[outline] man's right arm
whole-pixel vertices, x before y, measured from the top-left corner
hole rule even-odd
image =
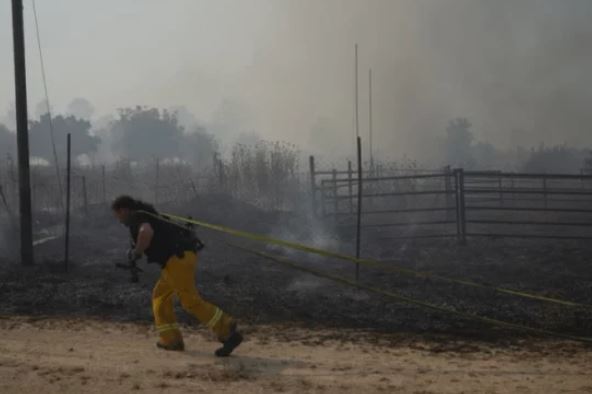
[[[137,257],[141,257],[144,253],[147,248],[149,247],[151,242],[154,235],[154,231],[152,227],[149,222],[145,222],[140,224],[137,238],[135,244],[134,252]]]

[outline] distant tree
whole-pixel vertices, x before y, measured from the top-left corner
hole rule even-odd
[[[90,120],[94,112],[94,108],[92,104],[86,99],[82,98],[74,98],[68,106],[67,113],[77,118],[86,120]]]
[[[531,150],[530,154],[522,167],[523,171],[528,172],[553,173],[578,173],[581,169],[585,154],[583,151],[563,145],[548,147],[541,145],[539,148]]]
[[[170,112],[175,114],[179,125],[183,128],[185,132],[189,132],[193,130],[198,126],[199,122],[195,116],[187,107],[183,106],[174,106],[170,108]]]
[[[36,104],[34,112],[34,116],[37,118],[41,118],[42,116],[47,115],[48,112],[52,112],[53,114],[53,107],[49,105],[47,100],[43,99]],[[49,111],[48,110],[49,107]]]
[[[472,168],[475,163],[472,150],[474,140],[474,136],[470,129],[472,125],[467,118],[457,118],[451,121],[450,121],[446,130],[445,149],[447,163],[453,166],[458,167]]]
[[[214,153],[219,150],[219,146],[216,140],[212,134],[208,133],[206,129],[202,127],[197,127],[192,131],[182,136],[182,143],[180,151],[181,157],[189,163],[198,168],[203,168],[211,166]]]
[[[481,169],[498,169],[499,162],[498,158],[499,154],[498,150],[490,143],[478,142],[472,146],[472,157],[474,158],[475,166]]]
[[[72,116],[66,116],[58,115],[52,119],[56,151],[60,160],[65,160],[67,140],[67,134],[70,133],[72,137],[72,156],[76,157],[83,154],[90,154],[96,152],[101,139],[90,134],[91,124],[85,120],[78,119]],[[29,127],[29,139],[31,155],[53,162],[53,153],[49,115],[46,114],[41,116],[40,121],[31,121]]]
[[[168,111],[154,108],[139,107],[119,109],[119,118],[112,122],[111,129],[112,148],[115,154],[137,162],[155,157],[164,158],[172,158],[179,157],[181,146],[183,142],[183,129],[178,123],[175,114]]]

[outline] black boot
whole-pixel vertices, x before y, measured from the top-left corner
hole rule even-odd
[[[185,349],[183,340],[175,342],[168,344],[166,344],[160,341],[156,342],[156,346],[161,349],[171,351],[184,351]]]
[[[235,348],[239,346],[243,340],[243,336],[237,331],[237,323],[232,323],[230,330],[230,334],[228,338],[223,342],[223,346],[215,351],[215,355],[218,357],[228,357],[233,352]]]

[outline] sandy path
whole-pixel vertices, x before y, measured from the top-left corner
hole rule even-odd
[[[154,334],[148,325],[61,319],[1,318],[0,323],[0,393],[112,393],[149,392],[183,393],[187,392],[232,393],[290,392],[299,393],[460,393],[592,393],[592,349],[568,342],[526,342],[507,348],[472,343],[429,341],[401,336],[391,336],[349,331],[308,330],[301,328],[247,327],[248,339],[232,358],[222,360],[212,357],[216,345],[203,330],[185,330],[188,350],[184,353],[172,353],[160,351],[154,347]]]

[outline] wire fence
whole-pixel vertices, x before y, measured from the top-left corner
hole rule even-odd
[[[464,243],[468,237],[502,237],[568,239],[592,239],[592,176],[581,174],[539,174],[465,171],[460,169],[445,168],[431,173],[388,176],[377,176],[369,172],[363,180],[363,209],[360,213],[363,231],[382,238],[437,238],[454,237]],[[358,213],[356,209],[358,179],[348,171],[332,171],[329,176],[319,177],[328,173],[319,171],[313,176],[311,171],[312,187],[313,207],[319,215],[341,229],[353,230]]]
[[[243,167],[233,166],[233,162],[218,160],[211,167],[198,170],[184,163],[165,161],[155,159],[141,164],[123,160],[110,164],[91,166],[73,166],[71,172],[71,212],[73,218],[108,214],[108,205],[116,196],[127,194],[158,205],[169,204],[181,204],[198,199],[221,195],[232,197],[260,209],[271,210],[294,210],[302,206],[309,209],[306,175],[295,171],[286,174],[260,166],[255,174],[248,166]],[[31,184],[34,236],[34,240],[47,239],[49,235],[60,235],[65,221],[64,202],[52,167],[32,165],[31,170]],[[17,171],[12,161],[7,159],[4,163],[0,163],[0,223],[17,225],[19,185]],[[61,174],[67,175],[64,169]]]
[[[377,164],[373,167],[367,166],[363,171],[361,226],[365,234],[385,238],[455,238],[464,243],[468,237],[502,237],[580,239],[592,239],[592,175],[578,174],[538,174],[453,170],[448,167],[434,170],[402,166]],[[232,158],[223,160],[215,154],[211,166],[197,170],[186,163],[155,159],[140,163],[122,160],[106,165],[76,166],[72,168],[71,208],[74,215],[86,215],[97,209],[104,210],[109,202],[118,195],[127,194],[158,204],[180,203],[210,195],[223,194],[265,210],[310,211],[346,234],[356,227],[359,175],[350,161],[345,169],[317,169],[314,158],[310,157],[308,174],[300,171],[299,163],[285,153],[262,155],[237,150]],[[63,222],[63,203],[54,170],[50,167],[33,165],[31,169],[32,204],[35,218],[45,226]],[[18,210],[18,177],[15,162],[9,157],[0,162],[0,216],[16,217]]]

